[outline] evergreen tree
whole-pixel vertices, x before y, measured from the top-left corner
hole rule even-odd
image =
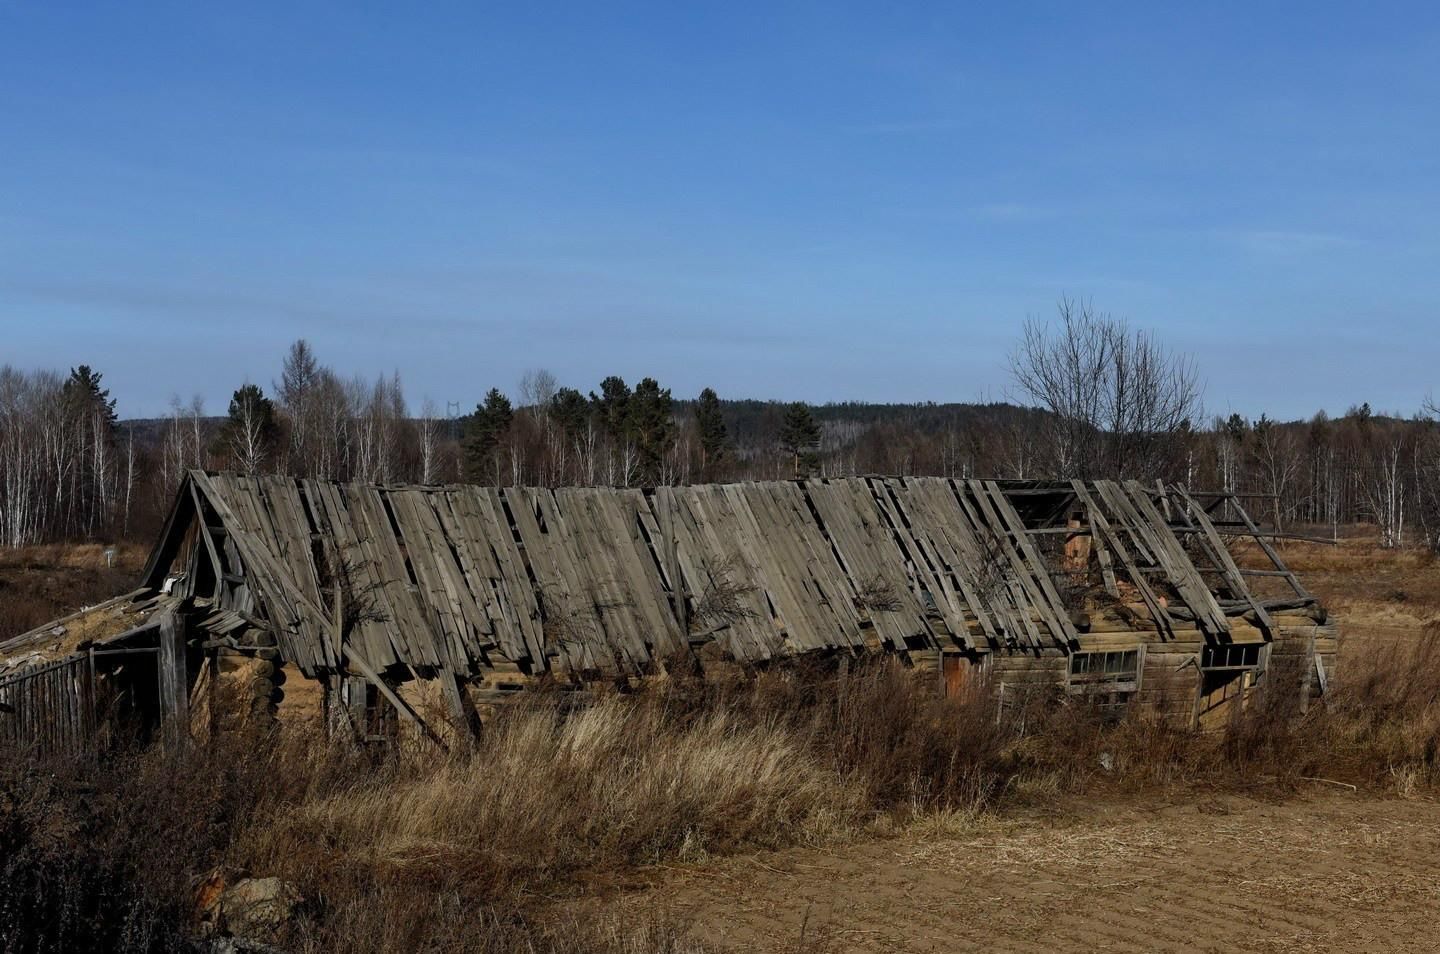
[[[230,456],[239,470],[248,473],[255,473],[262,469],[264,462],[271,454],[278,432],[274,405],[258,385],[247,383],[234,392],[228,408],[227,419],[220,434],[219,453]]]
[[[590,411],[590,407],[585,397],[575,388],[563,387],[556,391],[550,400],[550,413],[557,425],[567,438],[574,440],[583,434]]]
[[[711,481],[728,454],[729,446],[728,432],[722,416],[720,402],[715,391],[707,387],[700,394],[695,408],[696,421],[702,455],[701,468],[704,479]]]
[[[93,412],[100,415],[103,428],[107,431],[112,431],[117,421],[116,404],[109,391],[101,386],[102,374],[83,364],[76,368],[72,368],[69,377],[63,386],[63,398],[68,412],[76,418],[88,418]]]
[[[70,447],[72,465],[69,469],[64,512],[69,531],[89,536],[97,531],[110,517],[115,496],[117,470],[115,401],[101,383],[102,375],[86,364],[72,369],[61,390],[61,407],[65,422],[65,438]]]
[[[1225,423],[1224,428],[1229,437],[1238,444],[1242,443],[1249,429],[1248,423],[1239,413],[1232,413]]]
[[[808,476],[818,465],[818,449],[821,436],[821,430],[810,409],[804,402],[795,402],[788,407],[781,425],[780,436],[781,447],[793,460],[795,477]]]
[[[473,482],[485,482],[493,480],[496,484],[500,483],[498,449],[507,435],[513,419],[513,408],[509,399],[497,389],[491,388],[484,400],[469,417],[466,423],[464,446],[467,479]]]
[[[601,392],[598,396],[592,391],[590,395],[591,404],[606,435],[614,442],[622,442],[630,436],[630,407],[631,393],[629,387],[620,376],[610,376],[601,381]]]
[[[638,384],[630,398],[629,415],[630,432],[634,437],[639,458],[641,480],[650,484],[661,483],[664,459],[674,444],[676,428],[672,412],[673,400],[669,389],[662,389],[655,379],[647,377]]]

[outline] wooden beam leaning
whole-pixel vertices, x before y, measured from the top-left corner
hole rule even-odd
[[[1189,514],[1202,533],[1224,574],[1237,594],[1248,602],[1262,627],[1273,637],[1276,633],[1273,621],[1266,610],[1255,598],[1244,578],[1244,574],[1235,562],[1206,512],[1188,493],[1184,487],[1178,485],[1174,488],[1183,505],[1176,510],[1182,515]]]
[[[990,494],[995,510],[1002,516],[1019,546],[1019,550],[1030,564],[1032,573],[1048,605],[1042,600],[1040,607],[1045,614],[1053,636],[1072,645],[1078,641],[1078,634],[1066,608],[1050,576],[1048,564],[1041,558],[1025,529],[1024,523],[997,483],[991,480],[985,485]]]
[[[1173,636],[1176,628],[1173,620],[1129,555],[1123,543],[1111,527],[1109,520],[1086,488],[1083,481],[1077,479],[1072,482],[1078,499],[1085,505],[1092,527],[1100,531],[1096,539],[1103,539],[1123,565],[1133,585],[1137,588],[1155,620],[1159,628]]]
[[[339,606],[330,612],[308,597],[291,582],[283,568],[277,566],[269,553],[262,547],[253,545],[241,535],[235,535],[237,545],[241,548],[243,557],[253,570],[263,567],[288,594],[298,606],[310,611],[314,624],[322,625],[329,620],[343,619],[343,612]],[[414,723],[427,738],[444,748],[443,740],[389,687],[360,651],[343,640],[343,631],[332,636],[332,643],[342,648],[344,655],[406,719]],[[207,494],[213,505],[224,521],[228,509],[223,501]]]
[[[1140,519],[1143,527],[1154,542],[1155,551],[1171,580],[1190,609],[1206,619],[1216,634],[1229,634],[1229,621],[1205,582],[1142,485],[1135,481],[1129,481],[1117,488],[1126,495],[1126,502]]]
[[[196,509],[194,518],[211,561],[214,573],[213,598],[218,602],[223,587],[226,568],[221,559],[207,523],[199,492],[194,482],[189,482],[189,490]]]
[[[1284,562],[1265,537],[1265,535],[1255,523],[1243,506],[1236,501],[1232,501],[1234,510],[1238,513],[1250,534],[1272,562],[1275,568],[1283,573],[1288,582],[1294,590],[1297,596],[1304,597],[1312,597]]]
[[[188,686],[184,629],[178,614],[170,610],[159,619],[157,677],[162,725],[167,739],[178,742],[188,732]]]
[[[343,606],[341,602],[341,591],[337,582],[335,593],[335,604],[332,615],[335,627],[333,642],[342,648],[347,659],[405,719],[417,727],[425,737],[442,749],[446,749],[444,742],[410,706],[394,692],[381,676],[355,647],[346,644],[343,634]]]

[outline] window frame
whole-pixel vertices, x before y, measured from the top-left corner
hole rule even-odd
[[[1265,642],[1249,642],[1243,643],[1205,644],[1201,649],[1198,664],[1202,672],[1248,672],[1263,673],[1267,667],[1270,643]],[[1224,652],[1224,663],[1216,664],[1215,659],[1217,654]],[[1245,661],[1251,650],[1255,651],[1253,661]],[[1239,661],[1234,661],[1238,651]]]
[[[1144,643],[1132,647],[1117,649],[1081,649],[1068,654],[1066,666],[1066,691],[1078,695],[1095,695],[1121,693],[1132,695],[1139,693],[1143,679],[1145,648]],[[1101,657],[1104,661],[1099,669],[1088,668],[1076,673],[1076,661],[1085,657]],[[1133,668],[1110,668],[1107,657],[1120,657],[1122,661],[1127,655],[1134,655]]]

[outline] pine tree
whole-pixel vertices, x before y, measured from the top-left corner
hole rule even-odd
[[[554,393],[549,402],[551,416],[561,431],[569,440],[575,440],[583,434],[590,411],[590,407],[585,397],[576,389],[562,386]]]
[[[700,393],[696,406],[696,421],[702,455],[701,469],[704,479],[712,480],[728,455],[729,449],[729,436],[721,411],[720,401],[715,391],[707,387]]]
[[[464,444],[467,479],[473,482],[486,482],[492,479],[497,485],[500,481],[498,449],[508,433],[513,417],[513,408],[509,399],[497,389],[492,388],[486,395],[484,400],[466,422]]]
[[[62,388],[61,400],[65,422],[65,430],[72,454],[68,477],[68,499],[65,503],[70,532],[92,535],[110,518],[114,501],[117,456],[116,451],[116,402],[101,384],[102,375],[86,364],[72,369]]]
[[[630,429],[635,438],[639,460],[641,479],[650,484],[662,482],[664,460],[674,443],[676,428],[672,413],[673,401],[670,390],[661,388],[655,379],[647,377],[640,381],[630,399],[629,417]]]
[[[781,425],[780,438],[781,447],[793,460],[795,477],[808,476],[818,465],[818,449],[822,430],[807,405],[802,402],[795,402],[788,407]]]
[[[63,389],[63,395],[67,410],[74,415],[87,418],[93,413],[99,413],[105,430],[112,430],[117,420],[115,399],[111,398],[109,390],[101,386],[102,374],[93,370],[89,365],[82,365],[72,369]]]
[[[591,406],[596,412],[603,430],[613,442],[622,442],[629,437],[630,417],[629,408],[631,397],[630,389],[620,376],[610,376],[601,381],[601,392],[598,396],[592,391],[590,395]]]
[[[219,452],[230,456],[238,469],[246,473],[258,473],[271,453],[278,432],[274,404],[256,384],[247,383],[235,391],[230,402],[226,422],[221,432]]]

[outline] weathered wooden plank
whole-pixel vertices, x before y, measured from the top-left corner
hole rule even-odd
[[[1182,505],[1174,509],[1200,529],[1209,551],[1227,580],[1233,592],[1247,602],[1264,628],[1273,631],[1276,625],[1267,610],[1256,600],[1241,571],[1205,510],[1194,501],[1183,487],[1178,487],[1174,490],[1179,495]]]
[[[996,483],[991,481],[984,484],[995,510],[1001,517],[1017,544],[1018,551],[1023,557],[1032,577],[1038,585],[1042,598],[1037,605],[1042,611],[1050,626],[1053,637],[1066,643],[1073,642],[1077,634],[1069,618],[1068,611],[1051,578],[1048,565],[1041,559],[1025,529],[1022,519]]]
[[[1173,633],[1176,629],[1174,621],[1130,556],[1119,536],[1113,529],[1105,513],[1080,480],[1074,480],[1072,485],[1077,497],[1085,507],[1092,527],[1099,531],[1097,538],[1103,540],[1108,547],[1120,560],[1132,583],[1140,594],[1157,625],[1166,633]]]

